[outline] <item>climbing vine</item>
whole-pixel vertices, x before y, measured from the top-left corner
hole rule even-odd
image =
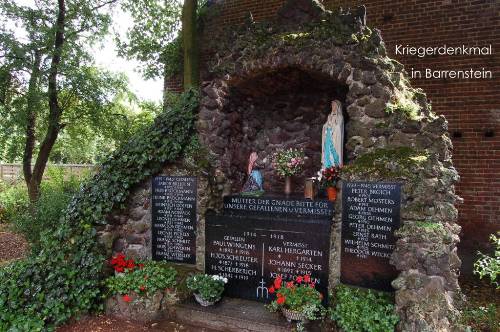
[[[99,308],[102,288],[102,270],[104,259],[99,252],[94,226],[105,223],[105,216],[114,209],[122,207],[133,186],[160,170],[164,163],[175,160],[183,154],[184,148],[192,139],[194,127],[194,113],[198,106],[198,93],[189,90],[181,96],[178,101],[156,119],[152,125],[119,149],[100,165],[94,177],[81,187],[80,191],[74,196],[61,220],[56,231],[43,233],[40,249],[30,255],[27,259],[13,263],[0,270],[0,331],[40,331],[51,330],[71,317]]]

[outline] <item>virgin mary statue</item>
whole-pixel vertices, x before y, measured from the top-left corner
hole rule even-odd
[[[344,130],[344,121],[342,111],[342,104],[337,99],[331,102],[331,112],[328,117],[326,122],[323,127],[322,134],[322,165],[323,169],[332,167],[333,166],[343,166],[343,152]]]

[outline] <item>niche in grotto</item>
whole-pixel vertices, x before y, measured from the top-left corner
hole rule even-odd
[[[232,180],[232,192],[240,191],[246,178],[246,172],[249,154],[254,151],[259,155],[258,163],[264,178],[264,189],[268,192],[281,192],[283,188],[283,180],[274,172],[272,164],[273,156],[277,151],[290,148],[303,149],[307,157],[303,172],[295,177],[294,190],[300,192],[303,188],[303,178],[315,176],[321,165],[321,152],[322,128],[331,109],[331,101],[337,99],[344,104],[348,88],[327,77],[310,73],[294,67],[271,72],[261,73],[229,87],[228,102],[222,112],[229,121],[231,125],[220,133],[228,146],[224,149],[225,175]],[[344,115],[347,123],[347,115],[344,109]]]

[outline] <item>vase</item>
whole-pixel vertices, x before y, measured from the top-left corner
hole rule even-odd
[[[291,181],[291,176],[286,176],[285,179],[285,186],[284,191],[285,195],[290,195],[292,190],[291,189],[292,186]]]
[[[332,202],[336,200],[337,196],[337,191],[336,187],[327,187],[327,192],[328,200],[332,201]]]
[[[194,293],[194,296],[196,300],[200,305],[205,307],[213,305],[217,301],[212,301],[204,300],[199,293]]]
[[[305,320],[305,315],[301,312],[290,310],[291,309],[282,308],[282,312],[288,322],[297,321],[301,321]]]

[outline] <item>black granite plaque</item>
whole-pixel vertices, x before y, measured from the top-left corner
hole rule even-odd
[[[315,200],[300,198],[287,198],[267,196],[263,197],[250,197],[237,195],[233,196],[224,196],[224,214],[238,214],[260,216],[311,218],[331,218],[333,215],[333,203],[327,200]]]
[[[400,223],[401,185],[397,183],[359,182],[344,182],[342,189],[342,223],[341,252],[341,282],[352,285],[388,291],[394,290],[390,284],[398,275],[397,270],[388,262],[395,246],[394,230],[398,228]]]
[[[154,260],[161,260],[194,264],[196,261],[196,211],[197,181],[196,177],[170,176],[157,176],[153,178],[152,187],[152,256]]]
[[[281,275],[285,281],[294,279],[299,275],[310,275],[317,283],[317,288],[324,296],[326,302],[328,285],[330,234],[331,216],[321,219],[281,218],[229,215],[207,215],[206,222],[206,243],[205,266],[207,273],[226,276],[229,280],[225,295],[266,302],[270,301],[272,297],[268,292],[268,287],[277,276]]]

